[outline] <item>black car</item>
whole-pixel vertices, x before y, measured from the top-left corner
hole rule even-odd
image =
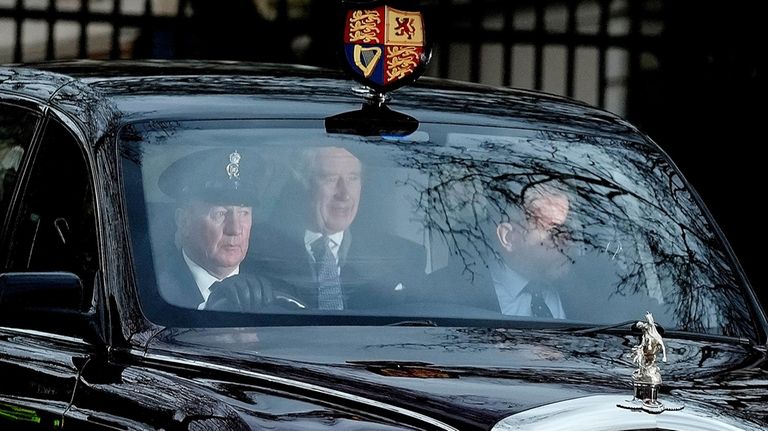
[[[210,429],[639,430],[760,430],[768,428],[767,321],[740,266],[708,211],[668,157],[647,137],[617,116],[562,97],[424,78],[389,95],[364,89],[337,72],[303,67],[228,63],[100,62],[80,61],[0,68],[0,265],[0,429]]]

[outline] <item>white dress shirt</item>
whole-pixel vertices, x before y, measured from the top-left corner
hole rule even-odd
[[[502,314],[508,315],[525,316],[531,316],[531,294],[523,291],[529,281],[516,272],[511,269],[506,265],[493,262],[490,268],[492,280]],[[553,290],[544,290],[542,294],[544,301],[555,319],[565,319],[565,313],[562,307],[559,295]]]
[[[344,232],[343,231],[328,235],[329,241],[329,247],[338,265],[338,254],[340,246],[343,240]],[[312,254],[311,244],[322,237],[323,233],[314,232],[306,229],[304,237],[304,241],[305,247],[309,255],[316,261],[316,257]]]
[[[206,270],[190,259],[184,250],[182,250],[184,259],[203,298],[203,302],[198,305],[197,309],[201,311],[204,307],[210,294],[210,288],[215,282],[223,280],[212,275]],[[230,274],[223,278],[227,278],[239,274],[239,264]]]

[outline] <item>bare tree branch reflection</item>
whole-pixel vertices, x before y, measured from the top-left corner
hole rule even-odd
[[[412,189],[417,197],[413,205],[421,215],[424,229],[445,243],[471,281],[493,259],[499,259],[491,227],[499,223],[502,216],[520,205],[527,190],[542,184],[564,185],[572,199],[572,216],[567,229],[573,246],[560,248],[561,252],[575,263],[595,256],[611,264],[611,271],[602,275],[607,279],[615,279],[609,295],[616,297],[641,296],[654,299],[666,315],[665,320],[682,330],[744,336],[754,333],[737,278],[719,238],[673,166],[647,143],[565,133],[539,131],[527,138],[511,140],[503,137],[465,136],[453,146],[404,146],[398,163],[421,172],[429,179],[427,185],[410,179],[403,185]]]
[[[476,280],[488,279],[489,267],[502,261],[496,228],[502,223],[518,223],[523,230],[526,213],[523,202],[528,193],[547,186],[565,194],[569,203],[567,220],[547,229],[555,252],[568,267],[567,273],[556,281],[568,319],[597,323],[611,323],[639,317],[651,310],[660,324],[681,330],[756,338],[743,289],[728,252],[679,173],[656,148],[637,135],[612,133],[605,136],[581,133],[577,127],[567,132],[536,129],[492,129],[458,128],[456,133],[430,131],[432,142],[413,142],[388,138],[371,140],[354,136],[317,136],[323,142],[347,146],[371,168],[380,169],[381,197],[397,196],[405,200],[384,203],[367,211],[397,206],[400,214],[409,218],[407,228],[422,233],[431,252],[430,271],[458,268],[459,277],[447,281],[457,286],[476,286]],[[120,135],[124,159],[139,165],[173,158],[174,153],[164,148],[184,137],[186,145],[207,145],[207,141],[182,122],[167,121],[125,125]],[[401,221],[385,220],[387,214],[375,214],[372,220],[395,225]],[[242,134],[233,139],[248,135],[248,146],[257,135]],[[290,164],[276,156],[275,163]],[[455,295],[459,301],[468,296]],[[289,143],[290,137],[279,137]]]

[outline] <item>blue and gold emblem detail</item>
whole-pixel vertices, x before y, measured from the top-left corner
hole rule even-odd
[[[431,51],[426,43],[426,38],[423,13],[419,11],[406,11],[383,5],[372,7],[365,8],[351,8],[346,11],[344,33],[344,55],[347,67],[358,81],[380,92],[389,91],[414,80],[422,73],[430,57]]]

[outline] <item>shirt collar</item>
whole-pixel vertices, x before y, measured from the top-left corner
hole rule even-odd
[[[344,231],[340,231],[330,235],[327,235],[331,243],[329,244],[331,251],[336,258],[338,258],[338,251],[341,244],[343,240],[344,235]],[[304,239],[305,248],[310,255],[312,255],[311,244],[322,237],[324,235],[322,233],[305,230]]]
[[[515,298],[519,296],[529,281],[518,273],[510,268],[504,263],[493,260],[489,265],[493,284],[497,293],[502,293],[499,291],[503,291],[504,295],[511,298]]]
[[[529,281],[503,263],[498,262],[494,260],[489,266],[491,276],[495,292],[496,292],[500,308],[503,314],[529,316],[531,304],[529,292],[523,292]],[[552,314],[555,319],[565,319],[566,317],[559,295],[555,292],[551,290],[546,290],[543,294],[544,299]]]
[[[204,300],[203,302],[207,301],[208,297],[210,294],[210,288],[213,283],[220,280],[211,274],[206,270],[191,260],[184,250],[182,250],[183,257]],[[233,271],[224,278],[227,278],[239,274],[239,264]]]

